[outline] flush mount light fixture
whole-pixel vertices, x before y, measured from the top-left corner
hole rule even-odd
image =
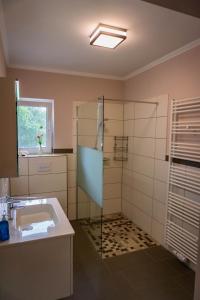
[[[125,29],[120,28],[107,25],[103,24],[100,23],[97,27],[93,32],[90,37],[90,44],[96,46],[104,47],[113,49],[115,48],[126,39],[127,35],[127,30]]]

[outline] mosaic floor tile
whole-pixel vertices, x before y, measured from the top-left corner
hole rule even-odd
[[[92,243],[100,255],[104,258],[111,257],[124,254],[130,252],[132,252],[151,247],[159,245],[152,239],[150,235],[146,233],[140,228],[127,218],[120,214],[113,214],[102,218],[102,227],[101,224],[101,220],[96,218],[91,220],[88,219],[82,220],[80,222],[84,230],[87,234]]]

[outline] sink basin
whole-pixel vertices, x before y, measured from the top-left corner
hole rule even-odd
[[[21,230],[22,237],[30,236],[32,235],[43,234],[48,233],[51,229],[55,227],[57,221],[57,217],[54,211],[52,206],[49,204],[41,203],[41,200],[35,201],[29,201],[28,204],[26,202],[24,207],[20,207],[19,209],[16,209],[16,227],[20,232]]]

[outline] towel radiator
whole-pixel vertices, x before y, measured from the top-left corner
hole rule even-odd
[[[169,172],[168,198],[167,209],[167,216],[165,240],[168,247],[171,250],[182,255],[182,257],[196,265],[198,253],[198,241],[200,213],[200,97],[198,98],[190,99],[172,100],[171,109],[170,143],[169,158],[170,163]]]

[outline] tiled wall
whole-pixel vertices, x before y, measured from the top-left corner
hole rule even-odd
[[[104,126],[104,156],[106,160],[104,162],[104,192],[103,213],[106,214],[121,212],[122,175],[122,162],[116,161],[114,159],[113,146],[114,148],[114,136],[123,136],[123,104],[111,103],[105,103],[104,110],[104,117],[105,121]],[[97,103],[90,103],[82,106],[80,113],[79,112],[78,133],[79,145],[90,147],[95,147],[96,142],[97,126],[96,122],[97,114]],[[79,216],[86,217],[91,213],[90,201],[84,192],[79,190]],[[80,102],[74,102],[74,108],[73,121],[74,127],[73,134],[74,148],[74,152],[76,152],[77,129],[76,126],[76,106],[80,104]],[[76,205],[73,201],[75,193],[75,188],[72,196],[69,195],[69,214],[71,210],[72,219],[76,217]],[[75,162],[75,155],[73,155],[73,159]]]
[[[0,178],[0,197],[6,197],[4,196],[9,195],[9,179],[7,178]]]
[[[19,177],[13,178],[10,179],[11,192],[11,196],[31,196],[56,197],[60,202],[65,212],[67,213],[67,175],[67,159],[65,155],[51,155],[53,156],[23,157],[19,157]]]
[[[163,96],[158,99],[152,100],[160,102],[158,106],[149,104],[129,103],[124,105],[124,135],[129,136],[128,151],[128,161],[123,163],[123,180],[122,209],[123,213],[160,243],[163,244],[167,194],[168,166],[168,162],[165,161],[165,156],[167,153],[167,134],[168,96]]]

